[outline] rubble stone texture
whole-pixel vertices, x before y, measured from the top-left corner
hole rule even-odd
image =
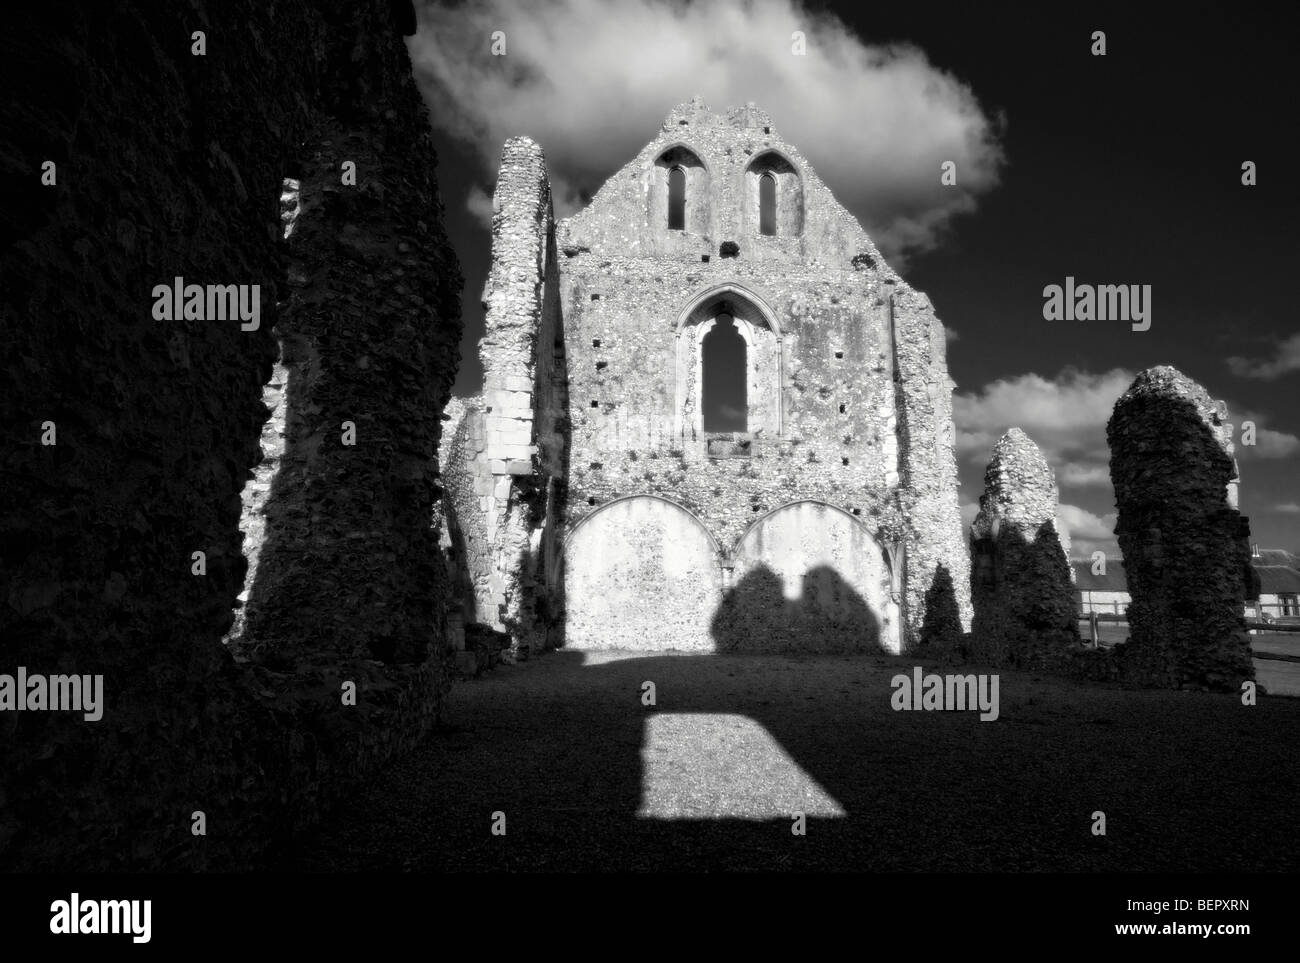
[[[656,137],[573,217],[553,226],[542,151],[524,137],[506,143],[494,203],[493,271],[485,293],[489,327],[481,348],[488,386],[462,419],[464,442],[447,468],[450,504],[469,551],[452,565],[471,571],[473,619],[508,628],[517,638],[586,647],[726,648],[737,634],[713,619],[722,606],[780,585],[789,625],[844,619],[833,646],[900,651],[917,641],[938,566],[947,566],[960,625],[969,627],[968,564],[959,515],[945,333],[928,300],[890,269],[860,225],[831,195],[804,158],[754,105],[714,113],[697,99],[672,110]],[[702,414],[703,340],[725,314],[745,341],[746,431],[706,433]],[[670,229],[668,180],[681,167],[686,185],[684,229]],[[761,233],[760,180],[768,174],[776,181],[775,235]],[[806,647],[816,639],[783,629],[759,647]],[[666,587],[678,584],[689,570],[696,589],[665,609]],[[864,555],[848,563],[845,537]],[[816,528],[795,536],[794,516]],[[760,560],[781,555],[781,573]]]
[[[484,370],[484,391],[458,414],[445,468],[449,571],[469,573],[469,584],[462,587],[463,619],[510,631],[516,645],[541,650],[559,640],[559,599],[550,597],[545,588],[558,564],[559,524],[567,459],[564,351],[552,203],[541,148],[526,138],[512,138],[505,144],[494,198],[492,266],[484,292],[485,332],[480,348]]]
[[[270,841],[309,824],[324,804],[430,730],[445,687],[439,568],[431,525],[440,410],[457,363],[459,270],[443,235],[426,111],[414,86],[403,36],[415,28],[410,5],[392,1],[125,3],[22,6],[2,37],[15,87],[4,101],[0,161],[19,189],[0,209],[0,326],[4,330],[0,510],[0,672],[103,674],[106,708],[99,723],[64,712],[5,712],[0,720],[0,864],[9,869],[213,869],[259,864]],[[152,288],[180,276],[189,284],[260,284],[261,328],[242,332],[238,320],[154,320]],[[238,662],[224,645],[260,526],[265,535],[244,635],[259,661]],[[285,423],[279,471],[254,480],[268,404]],[[302,211],[290,242],[284,242],[280,199],[287,178],[300,181]],[[241,496],[248,481],[269,486],[249,495],[248,545],[241,545]],[[340,446],[341,421],[356,421],[357,446]],[[39,185],[44,160],[57,162],[57,186]],[[342,160],[357,163],[357,187],[341,185]],[[209,836],[191,835],[192,811],[205,812]],[[43,422],[57,424],[57,445],[40,445]],[[191,33],[205,31],[207,56],[193,56]],[[342,682],[356,682],[357,705],[342,705]],[[206,575],[192,575],[192,552],[206,552]]]
[[[1012,428],[998,441],[986,472],[978,513],[970,529],[972,566],[971,585],[974,615],[968,653],[973,660],[991,665],[1037,669],[1064,669],[1080,643],[1067,546],[1057,529],[1058,490],[1054,473],[1035,443],[1020,428]]]
[[[1130,636],[1122,654],[1123,677],[1129,682],[1163,688],[1208,688],[1234,691],[1254,676],[1243,604],[1252,593],[1248,519],[1235,509],[1238,475],[1225,404],[1212,399],[1203,387],[1170,366],[1145,369],[1117,402],[1106,430],[1111,451],[1110,469],[1118,512],[1116,533],[1123,556],[1131,600],[1128,610]]]

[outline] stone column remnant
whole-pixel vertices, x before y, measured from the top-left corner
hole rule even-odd
[[[985,489],[971,531],[973,621],[971,651],[973,658],[993,664],[1044,669],[1059,668],[1079,639],[1067,553],[1056,526],[1058,494],[1054,473],[1035,443],[1020,428],[1012,428],[999,439],[985,474]]]
[[[1164,688],[1236,689],[1254,675],[1243,611],[1251,580],[1248,519],[1237,511],[1228,492],[1238,478],[1225,405],[1212,399],[1203,387],[1170,366],[1159,366],[1142,371],[1117,403],[1106,430],[1111,451],[1110,469],[1118,511],[1116,534],[1124,559],[1131,601],[1128,612],[1131,635],[1122,660],[1127,681]]]

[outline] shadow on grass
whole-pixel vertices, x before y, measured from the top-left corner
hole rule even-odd
[[[982,724],[974,712],[892,712],[890,677],[910,670],[911,660],[880,657],[685,656],[593,657],[561,651],[459,687],[453,696],[452,727],[426,743],[284,856],[287,868],[318,870],[770,870],[793,869],[944,870],[1294,870],[1300,841],[1289,807],[1300,784],[1285,734],[1298,731],[1300,705],[1271,699],[1247,713],[1234,698],[1195,693],[1131,692],[1004,673],[1000,720]],[[793,835],[792,806],[777,812],[763,800],[763,785],[782,798],[781,778],[795,766],[835,800],[844,817],[808,816],[805,836]],[[646,818],[640,815],[653,776],[659,807],[689,813],[730,810],[713,804],[738,788],[753,805],[752,818]],[[686,748],[646,739],[648,715],[674,714],[674,730],[689,733]],[[725,736],[731,716],[752,720],[771,737],[762,747]],[[1091,835],[1091,813],[1107,812],[1108,836]],[[505,813],[506,835],[491,834],[493,813]],[[641,704],[646,681],[655,682],[656,706]]]

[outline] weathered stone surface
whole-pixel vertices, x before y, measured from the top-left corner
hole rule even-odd
[[[1122,658],[1124,678],[1133,683],[1168,688],[1191,687],[1234,690],[1254,676],[1243,612],[1245,599],[1252,594],[1248,520],[1235,509],[1236,468],[1225,406],[1175,368],[1163,366],[1143,370],[1117,403],[1106,430],[1111,450],[1110,468],[1118,512],[1116,533],[1123,556],[1131,602],[1128,608],[1130,636]]]
[[[20,187],[0,208],[0,308],[6,385],[0,403],[4,482],[0,487],[0,671],[102,673],[106,705],[99,723],[61,712],[2,713],[0,728],[0,862],[7,869],[200,869],[254,865],[348,786],[429,730],[447,680],[441,659],[421,654],[440,646],[437,579],[408,594],[437,560],[429,529],[438,410],[455,366],[457,270],[443,239],[427,125],[396,19],[402,3],[201,2],[178,5],[127,1],[108,5],[23,5],[6,24],[3,55],[19,85],[1,105],[0,160]],[[268,514],[260,574],[296,585],[293,606],[264,610],[270,661],[238,663],[221,643],[244,585],[239,495],[251,476],[250,515],[280,501],[290,518]],[[153,287],[179,276],[187,283],[259,285],[260,327],[242,332],[239,320],[156,320],[151,313]],[[252,476],[269,408],[288,435],[280,477]],[[302,245],[284,247],[281,193],[289,176],[303,183]],[[294,540],[310,522],[321,541],[272,557],[277,525]],[[359,425],[358,447],[340,452],[338,423],[347,417]],[[409,603],[416,636],[394,629],[395,606]],[[357,188],[342,192],[342,160],[358,163]],[[40,164],[57,162],[57,186],[40,187]],[[366,582],[383,552],[387,568],[374,595]],[[207,816],[207,837],[189,832],[195,809]],[[207,57],[190,53],[194,30],[206,33]],[[40,445],[44,421],[57,424],[57,445]],[[341,704],[343,682],[356,683],[356,706]],[[206,553],[205,574],[192,574],[194,551]],[[311,579],[293,582],[293,565],[310,566]],[[275,369],[279,324],[287,349]],[[368,284],[362,268],[385,262]]]
[[[985,474],[985,488],[970,532],[972,564],[971,589],[975,612],[968,652],[973,659],[990,665],[1063,670],[1080,642],[1067,551],[1057,532],[1058,490],[1053,472],[1035,443],[1019,428],[1012,428],[999,439]]]
[[[466,583],[461,590],[466,619],[510,631],[516,645],[542,650],[559,641],[561,628],[545,586],[557,578],[559,525],[567,452],[564,440],[565,367],[551,197],[541,148],[528,138],[518,137],[506,141],[494,197],[492,269],[484,292],[485,332],[480,348],[485,375],[483,392],[466,405],[447,455],[447,519],[452,537],[446,540],[450,570],[464,573]]]
[[[549,197],[539,149],[520,138],[507,142],[495,201],[493,274],[488,286],[489,334],[481,345],[489,381],[481,404],[510,412],[489,428],[528,421],[522,399],[507,394],[533,385],[535,472],[526,476],[514,451],[487,460],[486,474],[511,473],[515,490],[527,476],[538,503],[531,524],[513,517],[495,495],[475,509],[466,493],[459,505],[480,512],[497,560],[474,569],[475,597],[500,606],[495,587],[551,614],[595,611],[603,602],[575,598],[574,591],[617,594],[626,603],[598,641],[586,627],[574,644],[642,647],[665,633],[648,629],[658,608],[657,573],[635,592],[627,580],[637,561],[611,565],[607,585],[573,554],[584,524],[624,497],[667,498],[697,520],[716,547],[699,576],[707,591],[681,625],[708,625],[738,575],[742,540],[752,525],[784,506],[811,501],[843,513],[863,531],[872,582],[854,588],[888,650],[898,651],[917,640],[938,568],[946,565],[958,623],[969,626],[968,561],[961,533],[944,331],[927,299],[890,270],[863,229],[754,105],[714,113],[697,100],[673,109],[658,136],[605,184],[582,212],[556,226],[550,244]],[[702,340],[725,315],[745,343],[746,431],[719,434],[704,430]],[[681,231],[668,227],[669,175],[681,167],[687,190]],[[776,180],[775,235],[760,231],[759,180],[768,175]],[[814,537],[794,564],[809,572],[823,559]],[[526,433],[491,435],[487,446],[522,444]],[[637,531],[607,532],[621,546],[641,545]],[[567,536],[568,576],[560,577],[559,536]],[[528,635],[526,611],[521,607],[511,632]],[[683,647],[720,643],[692,635],[678,640]],[[817,524],[841,525],[834,513],[820,513]],[[553,394],[538,372],[551,363]],[[519,381],[493,380],[493,372],[512,373]],[[481,523],[460,519],[467,532]],[[472,463],[485,455],[462,451]]]

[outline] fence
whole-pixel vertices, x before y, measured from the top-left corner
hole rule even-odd
[[[1264,618],[1247,616],[1245,622],[1247,629],[1253,632],[1280,633],[1300,633],[1300,618],[1293,615],[1275,616],[1270,613],[1265,613],[1268,617]],[[1128,625],[1127,615],[1094,610],[1079,613],[1078,620],[1089,623],[1086,635],[1091,647],[1098,648],[1103,642],[1101,624]],[[1256,606],[1257,609],[1280,609],[1284,606]],[[1113,638],[1106,643],[1113,644],[1123,639]],[[1115,635],[1119,633],[1104,633]]]

